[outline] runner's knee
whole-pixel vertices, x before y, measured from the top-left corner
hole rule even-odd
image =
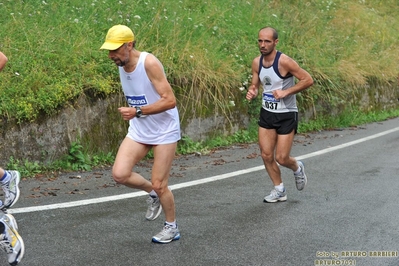
[[[112,174],[112,176],[115,182],[122,184],[125,184],[131,175],[131,173],[124,173],[117,171],[113,171]]]
[[[288,165],[290,161],[290,157],[289,156],[281,155],[276,155],[276,159],[277,163],[283,166],[284,166]]]
[[[154,191],[159,195],[157,196],[163,195],[166,191],[170,191],[169,190],[166,183],[161,181],[156,181],[152,182],[152,187]]]
[[[264,162],[272,162],[274,161],[274,157],[273,153],[269,153],[261,152],[261,156]]]

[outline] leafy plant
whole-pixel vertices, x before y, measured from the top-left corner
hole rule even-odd
[[[76,171],[79,170],[87,170],[85,171],[91,170],[91,162],[88,156],[83,153],[83,146],[78,142],[73,142],[70,148],[69,153],[67,156],[67,164],[68,168]]]
[[[38,162],[31,162],[27,160],[22,161],[20,160],[16,160],[12,156],[6,166],[7,170],[8,169],[18,170],[21,174],[23,176],[29,176],[38,174],[42,172],[43,172],[43,166]]]
[[[196,141],[194,141],[187,136],[183,136],[179,143],[178,144],[177,153],[180,154],[188,154],[198,152],[202,152],[204,149],[202,142]]]

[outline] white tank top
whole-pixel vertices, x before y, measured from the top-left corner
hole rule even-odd
[[[178,110],[176,107],[173,108],[161,113],[149,115],[144,115],[139,118],[134,118],[129,121],[129,128],[127,136],[138,142],[151,145],[168,144],[176,142],[180,139],[180,126]],[[149,105],[157,101],[161,98],[148,77],[145,69],[144,62],[148,54],[147,52],[141,52],[138,62],[134,71],[129,73],[125,72],[124,67],[119,67],[120,78],[122,86],[127,102],[130,107]]]
[[[294,77],[290,74],[285,77],[282,77],[278,69],[278,61],[281,55],[282,54],[278,50],[272,66],[267,68],[263,66],[263,56],[260,57],[259,72],[259,78],[263,86],[262,101],[262,106],[265,110],[276,113],[299,112],[296,103],[296,98],[295,94],[286,97],[278,100],[273,97],[272,91],[280,89],[284,90],[289,88],[295,85]]]

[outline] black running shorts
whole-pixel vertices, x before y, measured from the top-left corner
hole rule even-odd
[[[294,129],[297,134],[298,120],[298,113],[296,112],[280,113],[276,113],[270,112],[262,108],[261,107],[259,122],[258,120],[258,125],[263,128],[270,129],[275,129],[278,134],[283,135],[291,133]]]

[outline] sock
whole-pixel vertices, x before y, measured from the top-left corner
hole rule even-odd
[[[153,190],[148,194],[153,198],[157,198],[158,197],[157,193]]]
[[[284,192],[285,188],[284,189],[284,184],[282,183],[279,185],[275,186],[275,189],[280,192]]]
[[[299,174],[301,172],[301,168],[299,165],[298,168],[294,173],[295,174]]]
[[[5,171],[4,175],[0,178],[0,182],[4,183],[8,182],[11,178],[11,175],[7,173],[9,172]]]
[[[169,222],[165,221],[165,225],[168,225],[172,227],[173,228],[177,228],[177,225],[176,220],[172,222]]]

